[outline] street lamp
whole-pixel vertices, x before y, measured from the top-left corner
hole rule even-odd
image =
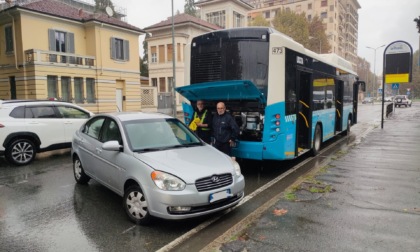
[[[380,48],[385,46],[385,44],[382,45],[378,47],[374,48],[367,46],[366,48],[374,50],[374,79],[373,86],[372,95],[374,92],[377,84],[376,81],[376,50]],[[385,90],[382,90],[382,92],[385,92]]]

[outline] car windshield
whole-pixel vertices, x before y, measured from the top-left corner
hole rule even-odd
[[[175,148],[180,148],[204,145],[183,123],[176,119],[150,119],[142,120],[138,120],[128,121],[123,124],[124,126],[126,136],[131,150],[137,152],[155,151]]]

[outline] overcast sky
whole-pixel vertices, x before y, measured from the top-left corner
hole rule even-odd
[[[365,47],[377,48],[385,44],[386,46],[395,41],[400,40],[408,42],[413,47],[413,54],[419,47],[419,34],[413,19],[420,16],[420,0],[358,0],[361,7],[358,12],[359,16],[358,55],[371,63],[373,72],[374,50]],[[112,2],[127,9],[127,22],[142,29],[166,19],[172,15],[172,0],[112,0]],[[382,63],[384,47],[376,49],[376,74],[382,74]],[[173,0],[174,8],[174,12],[178,11],[183,12],[185,0]]]

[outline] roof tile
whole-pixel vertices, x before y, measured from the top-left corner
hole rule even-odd
[[[174,24],[181,24],[191,22],[211,29],[218,30],[222,28],[218,26],[198,18],[190,15],[189,14],[181,13],[183,14],[178,14],[174,16]],[[143,29],[146,30],[153,29],[172,25],[172,17],[168,17],[168,19],[160,22],[158,23],[145,28]]]
[[[62,2],[53,0],[39,0],[19,5],[15,7],[34,11],[55,16],[69,19],[74,20],[81,22],[98,21],[139,32],[145,33],[145,31],[135,26],[129,24],[119,19],[112,17],[110,17],[104,13],[93,13],[74,7]]]

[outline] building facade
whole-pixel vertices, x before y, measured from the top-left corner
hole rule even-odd
[[[171,114],[173,102],[172,98],[175,94],[175,105],[177,110],[181,110],[181,102],[178,95],[173,93],[173,86],[179,87],[186,85],[184,77],[184,67],[190,67],[185,65],[184,54],[184,47],[196,36],[216,30],[225,28],[242,27],[247,26],[246,16],[248,12],[253,7],[241,0],[203,0],[195,3],[196,6],[200,8],[199,12],[200,18],[194,17],[187,14],[180,14],[173,16],[175,49],[172,40],[172,17],[143,29],[150,35],[145,39],[148,44],[149,85],[154,89],[146,91],[148,95],[150,92],[158,94],[158,111],[165,113]],[[175,78],[174,80],[173,61],[175,61]],[[153,110],[153,105],[149,108]]]
[[[199,11],[201,19],[218,26],[224,29],[240,27],[246,27],[248,22],[247,21],[247,16],[249,11],[253,9],[253,6],[249,4],[245,1],[239,0],[201,0],[196,2],[195,1],[195,6],[201,10]]]
[[[145,39],[148,45],[149,85],[153,88],[150,92],[155,93],[158,97],[158,111],[171,114],[172,108],[173,86],[184,86],[184,48],[191,40],[195,36],[215,30],[220,29],[220,27],[187,14],[178,14],[173,17],[174,29],[174,40],[175,48],[173,47],[172,34],[172,17],[143,29],[149,34]],[[177,107],[180,105],[179,96],[176,100]],[[175,64],[175,80],[173,68]],[[150,109],[154,109],[153,105]]]
[[[357,0],[248,0],[248,2],[257,8],[248,13],[248,19],[252,20],[256,15],[261,14],[267,21],[272,21],[279,10],[289,10],[298,13],[304,13],[309,21],[316,16],[320,17],[324,24],[331,49],[330,53],[334,53],[344,58],[352,63],[355,70],[358,62],[357,52],[358,42],[358,11],[361,7]]]
[[[42,1],[27,1],[17,4],[6,4],[1,6],[0,15],[0,32],[2,33],[0,45],[0,99],[55,99],[71,102],[86,108],[95,113],[101,112],[124,111],[141,111],[139,51],[138,37],[145,33],[143,30],[104,13],[94,13],[88,12],[82,8],[77,8],[60,1],[44,0]]]

